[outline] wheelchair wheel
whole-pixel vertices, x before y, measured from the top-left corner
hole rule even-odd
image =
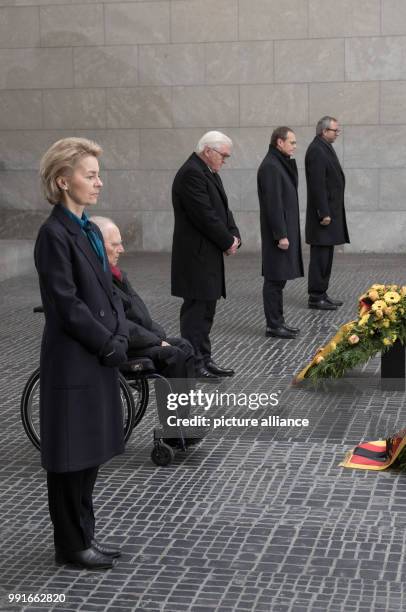
[[[159,466],[166,466],[170,464],[173,460],[175,456],[175,453],[172,447],[161,441],[157,441],[159,442],[155,442],[154,447],[151,452],[151,458],[154,463]]]
[[[34,446],[40,450],[39,413],[39,381],[40,371],[38,367],[31,375],[24,388],[20,403],[21,418],[24,429],[28,437]]]
[[[40,430],[39,407],[39,394],[40,370],[38,367],[31,375],[26,384],[22,394],[20,408],[22,424],[27,435],[33,445],[40,450]],[[137,422],[137,417],[140,411],[140,404],[142,404],[142,397],[137,397],[137,402],[135,401],[132,389],[127,383],[124,377],[120,373],[119,377],[120,391],[122,409],[124,438],[126,443],[129,438],[133,428]]]
[[[120,375],[126,384],[132,391],[132,395],[134,404],[132,420],[128,437],[131,435],[131,431],[140,423],[147,409],[149,398],[149,386],[147,378],[143,376],[128,378],[124,378],[124,376]]]

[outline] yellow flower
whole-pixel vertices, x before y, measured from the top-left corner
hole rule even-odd
[[[324,359],[324,357],[320,355],[318,355],[315,359],[315,363],[318,364],[320,364]]]
[[[374,302],[377,300],[379,300],[379,294],[377,290],[376,289],[372,289],[368,291],[368,297]]]
[[[383,343],[385,346],[389,346],[392,345],[392,340],[390,338],[386,337],[383,339]]]
[[[385,301],[383,300],[379,300],[375,301],[371,308],[375,312],[379,310],[381,310],[387,307],[387,305]]]
[[[400,292],[401,296],[404,297],[406,296],[406,286],[402,286]]]
[[[389,316],[393,312],[393,308],[390,306],[386,306],[383,308],[383,312],[385,316]]]
[[[401,298],[401,296],[395,291],[389,291],[384,294],[384,299],[387,304],[394,304],[399,302]]]
[[[375,314],[375,318],[379,320],[383,318],[384,314],[383,316],[383,311],[381,309],[377,309],[374,314]]]
[[[385,285],[381,284],[373,284],[370,289],[373,290],[383,290],[385,289]]]
[[[354,345],[358,343],[359,341],[360,340],[358,335],[354,334],[353,333],[350,337],[349,335],[348,342],[352,345]]]
[[[358,323],[358,325],[363,326],[367,323],[370,317],[370,314],[367,313],[362,316]]]
[[[388,328],[390,325],[390,321],[386,319],[386,320],[383,321],[382,324],[383,327]]]

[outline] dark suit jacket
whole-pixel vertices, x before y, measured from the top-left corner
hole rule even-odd
[[[115,334],[128,335],[128,329],[121,301],[113,289],[110,269],[105,270],[79,225],[57,205],[40,229],[35,246],[35,263],[38,273],[45,320],[40,359],[40,419],[42,466],[49,471],[60,472],[77,471],[102,464],[124,450],[122,415],[117,369],[101,366],[99,355],[107,341]],[[102,237],[96,225],[92,228]]]
[[[225,285],[223,253],[233,245],[234,236],[241,237],[228,204],[227,197],[218,174],[215,176],[197,154],[193,153],[176,174],[173,184],[172,197],[175,219],[172,253],[172,295],[196,300],[215,300],[226,296]]]
[[[349,239],[344,203],[345,177],[338,159],[333,147],[320,136],[316,136],[308,148],[305,157],[305,164],[307,187],[306,236],[306,243],[324,246],[348,243]],[[331,216],[331,223],[326,226],[320,225],[320,220],[327,216]]]
[[[283,154],[271,146],[259,168],[257,178],[258,194],[260,206],[260,217],[262,248],[262,272],[264,277],[270,280],[288,280],[303,276],[303,266],[301,246],[297,182],[297,172],[294,160],[283,159]],[[289,248],[284,251],[277,246],[279,240],[285,237],[289,239]]]
[[[125,314],[129,327],[129,349],[132,347],[139,349],[155,346],[160,346],[162,342],[167,337],[164,329],[157,322],[153,321],[147,308],[144,302],[131,285],[126,274],[122,272],[122,281],[113,276],[113,282],[117,292],[123,303]]]

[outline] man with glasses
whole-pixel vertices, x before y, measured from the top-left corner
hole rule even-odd
[[[228,205],[227,197],[220,177],[218,173],[231,154],[232,142],[225,134],[215,131],[209,131],[199,141],[195,151],[180,168],[175,177],[172,190],[172,197],[175,219],[172,254],[172,295],[183,298],[180,314],[180,335],[191,343],[195,352],[196,376],[202,380],[216,382],[219,377],[231,376],[235,373],[232,369],[219,366],[212,360],[211,351],[210,333],[214,318],[217,300],[222,296],[226,297],[223,255],[235,255],[240,243],[240,234]]]
[[[308,280],[309,308],[323,310],[335,310],[344,302],[328,297],[328,290],[333,260],[334,246],[349,242],[344,203],[345,177],[340,163],[332,145],[340,133],[338,120],[330,116],[324,116],[318,122],[316,128],[316,136],[307,149],[305,160],[305,166],[307,186],[306,241],[310,246],[310,258]]]

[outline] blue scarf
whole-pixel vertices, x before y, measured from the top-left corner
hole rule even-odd
[[[70,218],[80,225],[81,229],[84,234],[88,239],[92,247],[99,259],[102,264],[104,272],[107,268],[105,255],[102,241],[98,235],[92,227],[91,223],[83,211],[81,219],[65,207],[62,204],[61,207]]]

